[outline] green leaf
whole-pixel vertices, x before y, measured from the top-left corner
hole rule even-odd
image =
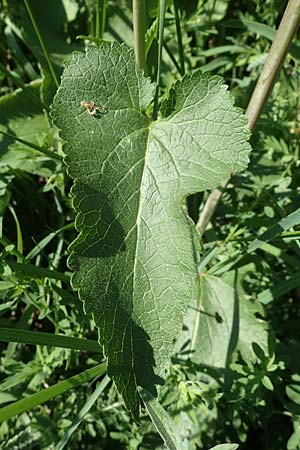
[[[36,406],[42,404],[71,389],[73,389],[94,378],[105,373],[106,369],[106,364],[100,364],[70,378],[60,382],[50,387],[2,408],[0,410],[0,423],[31,409]]]
[[[143,401],[151,419],[158,432],[164,441],[169,450],[182,450],[182,445],[180,437],[177,432],[176,427],[173,421],[164,408],[160,404],[157,399],[152,396],[148,391],[139,386],[138,387],[138,391]]]
[[[153,122],[144,114],[153,98],[153,87],[136,66],[133,51],[123,45],[103,43],[99,48],[88,47],[85,54],[76,53],[66,68],[53,107],[52,116],[66,143],[64,147],[69,174],[75,180],[73,188],[74,206],[77,213],[76,226],[80,234],[71,246],[70,267],[75,271],[72,281],[85,305],[86,312],[93,314],[107,358],[109,375],[113,378],[127,405],[134,415],[138,417],[139,401],[136,388],[139,384],[155,396],[155,384],[161,383],[173,350],[173,338],[180,330],[187,304],[197,298],[199,285],[197,272],[195,244],[197,237],[183,206],[185,198],[190,194],[215,187],[233,172],[247,166],[250,147],[246,141],[249,136],[245,118],[239,109],[235,108],[220,77],[211,77],[198,71],[178,82],[172,92],[172,115]],[[83,100],[92,101],[99,107],[104,106],[108,113],[91,115],[80,105]]]
[[[106,375],[99,384],[93,393],[88,398],[84,405],[81,409],[78,414],[75,418],[71,426],[67,431],[63,437],[56,445],[54,450],[62,450],[66,445],[69,441],[71,437],[76,430],[80,425],[86,415],[90,410],[108,385],[110,381],[109,377]]]
[[[265,305],[279,298],[296,287],[300,286],[300,272],[298,272],[284,280],[282,280],[278,283],[271,286],[258,294],[257,299],[259,302]]]
[[[100,348],[98,342],[91,340],[83,339],[60,335],[56,335],[48,333],[37,332],[12,328],[0,328],[0,341],[8,342],[12,342],[25,343],[37,345],[43,345],[66,348],[78,350],[82,350],[95,352],[99,352]]]
[[[213,447],[214,448],[208,449],[211,450],[235,450],[240,446],[237,444],[222,444],[218,445]]]
[[[267,353],[267,337],[266,324],[255,316],[256,307],[233,287],[225,282],[220,278],[206,274],[201,274],[200,278],[201,282],[201,288],[198,302],[191,308],[189,313],[185,319],[185,323],[189,331],[184,333],[185,341],[190,338],[190,345],[191,357],[194,361],[214,367],[219,368],[225,368],[230,362],[231,356],[234,351],[239,350],[246,361],[256,361],[256,357],[251,345],[255,342]]]
[[[249,253],[259,248],[266,242],[272,239],[282,232],[287,230],[295,226],[300,224],[300,208],[295,211],[287,216],[283,218],[277,223],[270,228],[259,237],[254,240],[249,246],[247,251]]]
[[[9,136],[0,134],[0,158],[1,156],[0,168],[6,167],[18,168],[42,176],[50,177],[56,169],[56,163],[43,155],[42,156],[35,150],[28,147],[28,141],[35,147],[42,147],[46,144],[52,143],[52,138],[47,117],[41,104],[33,99],[29,94],[39,96],[40,81],[35,81],[26,86],[26,90],[17,89],[15,92],[1,97],[0,102],[0,130],[5,133],[9,133]],[[18,142],[18,138],[27,142]]]

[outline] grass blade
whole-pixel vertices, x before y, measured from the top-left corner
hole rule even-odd
[[[18,257],[18,262],[22,261],[23,259],[23,241],[22,233],[19,221],[14,209],[12,206],[9,206],[9,210],[11,213],[14,219],[16,225],[17,239],[17,250],[20,255],[22,255],[22,256]]]
[[[294,275],[267,289],[258,294],[257,299],[262,304],[266,305],[270,303],[288,292],[297,287],[300,286],[300,271]]]
[[[26,398],[20,400],[10,405],[4,407],[0,409],[0,422],[6,421],[33,408],[34,407],[42,404],[66,392],[71,389],[73,389],[94,378],[105,373],[106,371],[106,364],[102,363],[70,378],[41,391]]]
[[[31,21],[39,42],[45,58],[47,62],[51,75],[55,84],[57,88],[59,87],[59,83],[53,67],[52,63],[50,59],[40,32],[37,23],[35,19],[30,5],[30,1],[26,0],[24,0],[25,5]]]
[[[51,151],[45,148],[38,146],[37,145],[17,137],[11,134],[1,131],[0,132],[1,134],[25,145],[33,149],[38,151],[51,158],[54,159],[61,161],[63,161],[63,157],[54,152]]]
[[[109,383],[110,381],[109,377],[106,375],[97,387],[93,393],[88,399],[76,417],[73,423],[61,440],[57,444],[54,450],[62,450],[68,442],[70,438],[79,426],[87,413],[89,412],[92,407]]]
[[[35,247],[26,255],[26,259],[30,260],[36,257],[51,241],[61,233],[68,230],[74,229],[75,225],[74,221],[71,223],[66,225],[62,227],[55,231],[51,232],[35,245]]]
[[[21,263],[17,263],[10,261],[9,265],[16,275],[18,275],[35,278],[42,279],[46,278],[57,279],[69,283],[70,277],[67,275],[55,270],[50,270],[50,269],[37,266],[31,264]]]
[[[254,240],[249,246],[247,252],[249,253],[254,251],[262,246],[266,242],[272,239],[279,234],[291,228],[300,223],[300,208],[295,211],[282,219],[277,223],[270,228],[259,237]]]
[[[24,343],[36,345],[41,345],[57,347],[95,352],[100,352],[101,348],[97,341],[65,336],[63,335],[56,335],[48,333],[30,331],[21,329],[11,328],[0,328],[0,341],[7,342],[11,342]]]

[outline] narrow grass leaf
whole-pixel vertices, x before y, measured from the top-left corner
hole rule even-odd
[[[31,344],[36,345],[42,345],[65,348],[79,350],[89,351],[94,352],[98,352],[102,350],[97,341],[65,336],[61,335],[56,335],[48,333],[39,332],[10,328],[0,328],[0,341],[7,342],[14,342]]]
[[[10,405],[4,407],[0,409],[0,422],[6,421],[29,410],[50,400],[70,390],[82,385],[84,383],[98,376],[103,375],[106,371],[106,364],[104,363],[98,365],[68,379],[58,383],[50,387],[28,397],[20,400]]]
[[[33,265],[34,264],[19,263],[11,262],[10,260],[9,265],[18,277],[19,276],[29,277],[41,279],[48,278],[60,280],[69,283],[70,277],[58,271]]]
[[[22,233],[19,221],[14,209],[12,206],[9,206],[9,209],[14,219],[16,225],[17,239],[17,250],[20,255],[22,255],[22,256],[18,257],[18,262],[22,261],[23,259],[23,241]]]
[[[66,225],[55,231],[51,232],[35,245],[30,252],[26,255],[26,260],[30,260],[36,257],[51,241],[61,233],[68,230],[74,229],[75,225],[73,221],[72,223]]]
[[[270,228],[259,237],[254,240],[249,246],[247,252],[249,253],[254,251],[261,247],[264,243],[272,239],[281,233],[295,226],[300,224],[300,208],[295,211],[282,219],[277,223]]]
[[[63,161],[63,157],[54,152],[27,141],[11,134],[4,132],[0,130],[0,133],[5,136],[10,138],[14,141],[20,142],[21,143],[51,158],[51,159],[55,159],[61,161]]]
[[[72,435],[80,425],[86,415],[90,410],[93,406],[99,397],[103,392],[109,383],[111,379],[106,375],[86,402],[74,420],[71,426],[61,440],[57,444],[55,447],[55,450],[61,450],[65,447]]]
[[[49,67],[49,70],[53,79],[54,83],[58,89],[59,83],[54,69],[47,50],[44,43],[42,36],[37,23],[36,21],[31,7],[30,0],[24,0],[25,5],[31,21],[42,50],[45,58]]]
[[[266,305],[279,298],[283,295],[289,292],[296,287],[300,286],[300,272],[297,272],[296,274],[267,289],[258,294],[257,299],[262,304]]]

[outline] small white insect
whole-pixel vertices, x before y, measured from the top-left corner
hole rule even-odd
[[[107,112],[106,108],[103,106],[96,106],[94,102],[92,101],[88,101],[84,100],[80,102],[80,106],[85,107],[89,115],[96,115],[98,111],[102,114],[106,114]]]

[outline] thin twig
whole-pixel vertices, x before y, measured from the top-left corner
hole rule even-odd
[[[300,0],[289,0],[289,1],[283,16],[271,47],[268,56],[256,85],[245,114],[248,118],[248,127],[250,131],[254,130],[255,126],[270,95],[279,72],[283,64],[290,45],[299,25],[300,19]],[[212,190],[209,195],[198,221],[196,227],[201,237],[202,236],[215,211],[221,197],[229,182],[229,180],[222,182],[220,187]]]

